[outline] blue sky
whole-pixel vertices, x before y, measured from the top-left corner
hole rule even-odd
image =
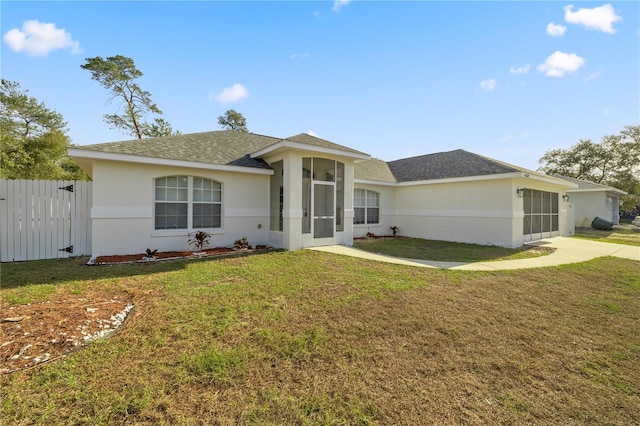
[[[367,2],[363,1],[319,2],[116,2],[1,2],[2,77],[17,82],[33,96],[65,116],[73,143],[81,145],[131,138],[108,127],[101,117],[118,109],[118,102],[107,104],[109,94],[80,67],[88,57],[122,55],[131,57],[144,75],[137,83],[150,94],[174,129],[187,133],[220,129],[216,118],[231,108],[244,114],[251,132],[283,138],[305,132],[390,160],[460,148],[535,170],[545,150],[568,147],[582,139],[600,140],[604,135],[618,133],[626,125],[640,125],[640,7],[638,2],[481,2]]]

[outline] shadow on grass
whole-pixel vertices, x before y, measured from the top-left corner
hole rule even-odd
[[[90,281],[117,278],[121,278],[179,270],[184,269],[189,261],[183,260],[111,265],[87,266],[88,257],[78,257],[76,258],[41,260],[7,263],[2,263],[0,267],[0,288],[5,289],[17,288],[23,286],[65,283],[72,281]]]
[[[479,262],[503,260],[512,260],[542,256],[552,252],[548,249],[537,246],[527,245],[517,249],[513,249],[497,246],[460,243],[405,237],[390,237],[386,238],[366,239],[358,240],[353,244],[356,248],[374,253],[403,258],[417,259],[431,261],[454,262]]]
[[[262,254],[283,251],[276,249],[272,249],[264,252],[253,252],[229,254],[217,256],[213,255],[201,258],[170,259],[151,262],[143,262],[101,265],[86,265],[89,257],[27,261],[0,264],[0,289],[8,289],[31,285],[67,283],[71,281],[91,281],[144,275],[177,271],[185,269],[189,263],[200,262],[220,261],[226,259],[249,256],[257,256]]]

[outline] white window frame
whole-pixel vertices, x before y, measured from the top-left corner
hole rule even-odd
[[[353,203],[354,213],[359,209],[364,209],[364,223],[356,223],[356,214],[354,214],[354,226],[380,225],[380,202],[381,194],[376,191],[360,188],[354,188],[354,192]],[[368,210],[373,208],[378,209],[377,222],[373,222],[369,220]],[[358,205],[356,201],[356,191],[364,191],[364,205]],[[377,202],[377,206],[370,206],[368,203],[369,197],[369,193],[376,195]]]
[[[166,176],[161,176],[153,179],[153,232],[155,235],[170,234],[184,234],[195,231],[202,230],[217,233],[222,231],[224,223],[223,202],[224,186],[222,182],[206,177],[199,176],[175,175],[170,175]],[[158,203],[166,203],[187,204],[187,228],[156,228],[156,208]],[[156,200],[156,180],[173,177],[180,178],[187,177],[187,201],[175,201]],[[193,208],[194,204],[207,204],[220,205],[220,227],[204,228],[200,227],[196,228],[193,227]],[[220,185],[220,201],[208,202],[198,201],[194,201],[194,178],[209,180]]]

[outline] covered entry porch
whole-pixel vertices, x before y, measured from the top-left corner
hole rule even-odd
[[[288,150],[266,160],[274,170],[270,184],[270,215],[269,244],[291,250],[303,248],[338,244],[350,246],[353,242],[353,189],[354,159],[367,158],[359,153],[336,152],[300,150]]]

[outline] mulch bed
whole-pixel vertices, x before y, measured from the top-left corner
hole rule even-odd
[[[196,258],[220,256],[227,256],[240,253],[251,253],[268,251],[269,247],[265,245],[257,245],[253,248],[237,250],[233,248],[225,247],[219,247],[206,249],[200,252],[186,251],[178,251],[156,252],[151,258],[144,253],[134,254],[100,256],[91,259],[86,263],[89,265],[103,265],[123,263],[127,263],[146,262],[162,260],[192,258]]]
[[[55,300],[12,307],[3,308],[0,320],[0,374],[5,374],[20,370],[32,368],[59,358],[85,346],[96,339],[108,337],[121,327],[134,307],[132,303],[115,296],[109,299],[96,299],[78,298],[62,300]]]

